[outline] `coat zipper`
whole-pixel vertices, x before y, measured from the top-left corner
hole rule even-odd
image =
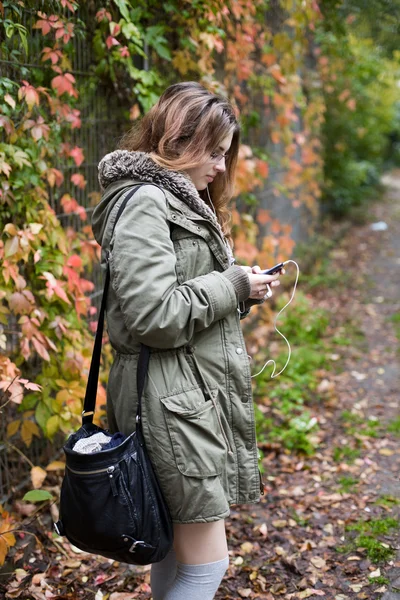
[[[114,476],[115,466],[110,466],[106,468],[88,471],[78,471],[73,469],[67,465],[67,469],[71,471],[72,473],[80,475],[89,475],[102,473],[106,473],[108,474],[113,496],[118,496],[118,491],[115,483]]]

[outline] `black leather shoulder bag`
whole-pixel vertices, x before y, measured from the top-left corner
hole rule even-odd
[[[137,371],[137,387],[138,399],[136,421],[136,430],[115,447],[85,454],[72,450],[78,441],[102,433],[109,436],[108,432],[93,424],[107,296],[110,280],[110,268],[107,261],[107,270],[92,359],[89,374],[80,429],[69,437],[63,449],[66,456],[66,468],[60,495],[60,520],[54,525],[58,535],[65,535],[72,544],[87,552],[104,556],[122,562],[141,565],[160,561],[165,557],[173,543],[173,530],[170,515],[145,448],[141,422],[141,402],[151,352],[147,346],[141,345]],[[114,225],[114,229],[126,205],[140,186],[131,189],[119,208]]]

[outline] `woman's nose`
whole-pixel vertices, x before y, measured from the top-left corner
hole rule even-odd
[[[226,168],[225,159],[224,157],[217,163],[216,163],[214,167],[216,171],[221,172],[225,172]]]

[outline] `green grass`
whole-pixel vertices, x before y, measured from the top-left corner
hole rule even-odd
[[[363,535],[359,535],[355,540],[355,547],[365,548],[367,555],[371,562],[376,563],[385,562],[392,558],[395,554],[395,550],[392,548],[383,546],[381,542],[371,536]]]
[[[383,576],[379,576],[377,577],[369,577],[368,579],[371,584],[386,585],[390,583],[390,580],[387,578]]]
[[[346,446],[344,447],[335,447],[333,453],[333,460],[336,462],[340,462],[344,461],[350,464],[354,462],[355,459],[360,457],[360,450],[355,448],[351,448]]]
[[[340,417],[346,430],[346,433],[351,435],[358,434],[376,438],[382,436],[384,432],[380,422],[377,419],[373,418],[366,419],[345,409],[341,414]]]
[[[382,506],[386,507],[391,508],[400,504],[400,500],[390,495],[384,495],[378,499],[374,504],[378,506]]]
[[[360,481],[350,476],[345,476],[338,479],[339,489],[340,492],[348,493],[353,491],[354,486],[356,486],[359,482]]]
[[[387,319],[394,324],[394,328],[397,339],[400,341],[400,312],[396,312],[398,313],[395,313],[390,317]]]
[[[397,436],[400,436],[400,416],[393,421],[393,422],[388,425],[387,430],[392,433],[393,433]]]
[[[388,533],[392,529],[398,527],[399,523],[398,519],[387,517],[388,518],[366,521],[360,521],[356,523],[346,526],[346,531],[358,531],[363,533],[370,532],[376,535],[383,535]]]
[[[399,520],[388,516],[387,518],[377,519],[366,521],[362,520],[352,524],[347,525],[345,529],[348,532],[358,532],[358,535],[341,547],[337,548],[338,552],[346,553],[359,549],[365,549],[368,558],[374,563],[386,562],[395,555],[395,549],[376,538],[382,535],[387,535],[390,531],[399,527]]]
[[[302,292],[298,292],[295,303],[278,324],[279,328],[290,341],[292,349],[292,358],[285,372],[280,378],[270,380],[271,368],[267,368],[257,379],[254,394],[256,402],[262,403],[263,398],[267,396],[269,403],[268,416],[256,405],[256,423],[258,439],[262,441],[270,441],[279,443],[284,447],[292,451],[310,455],[316,450],[310,434],[316,430],[317,424],[307,407],[320,400],[316,391],[319,380],[316,374],[319,369],[328,369],[332,366],[328,356],[331,351],[324,337],[329,321],[329,313],[320,309],[312,310],[311,301]],[[278,357],[273,357],[277,364],[277,373],[287,360],[287,352],[286,347]],[[284,304],[284,300],[280,299],[281,305],[277,306],[278,311]]]

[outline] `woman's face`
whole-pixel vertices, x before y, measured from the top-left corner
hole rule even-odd
[[[204,190],[219,174],[224,172],[226,168],[225,161],[225,156],[228,152],[232,143],[233,131],[221,141],[219,147],[215,149],[213,153],[207,161],[194,168],[188,169],[185,171],[192,181],[198,191]]]

